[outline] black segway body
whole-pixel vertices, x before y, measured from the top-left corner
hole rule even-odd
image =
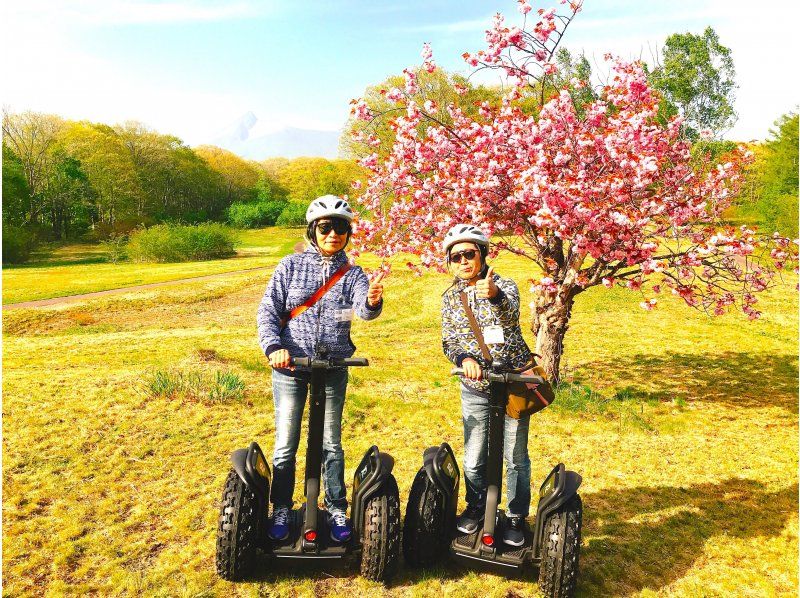
[[[491,381],[489,431],[487,465],[487,504],[482,528],[471,534],[459,532],[455,526],[459,472],[451,447],[446,443],[426,449],[423,455],[423,464],[412,485],[406,512],[403,536],[403,553],[408,565],[427,567],[434,565],[447,552],[459,563],[508,575],[519,573],[528,564],[540,569],[540,589],[548,596],[568,596],[573,595],[577,576],[582,506],[577,491],[582,477],[559,463],[550,473],[540,487],[535,523],[532,530],[525,527],[523,545],[518,547],[505,544],[501,536],[507,522],[505,511],[498,508],[501,496],[502,478],[503,423],[506,397],[505,384],[513,380],[527,381],[523,376],[497,371],[501,368],[495,364],[485,375]]]
[[[339,543],[331,539],[327,511],[318,507],[322,459],[322,438],[325,410],[325,375],[328,368],[368,364],[366,359],[331,359],[315,357],[293,359],[293,366],[310,368],[312,375],[304,493],[307,501],[299,508],[290,512],[290,533],[284,540],[273,541],[267,536],[270,471],[262,452],[254,441],[249,448],[236,450],[231,457],[233,466],[226,482],[218,530],[217,555],[217,573],[227,580],[241,580],[255,568],[256,549],[275,559],[319,559],[360,561],[362,575],[377,581],[385,581],[395,573],[399,558],[400,512],[398,487],[392,472],[394,461],[389,454],[381,453],[375,445],[367,450],[356,471],[353,484],[351,515],[353,534],[349,542]]]

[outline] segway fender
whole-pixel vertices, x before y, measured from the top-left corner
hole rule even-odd
[[[457,491],[460,475],[460,473],[454,453],[448,443],[444,442],[439,447],[430,447],[423,452],[423,466],[430,480],[448,497]]]
[[[378,450],[377,446],[373,445],[366,452],[355,472],[353,484],[353,505],[351,511],[351,517],[355,535],[360,535],[363,525],[364,510],[369,499],[377,493],[386,479],[391,474],[394,464],[394,459],[387,453],[383,453]]]
[[[252,442],[248,449],[237,449],[231,456],[232,465],[237,474],[244,483],[265,503],[269,496],[269,490],[271,482],[271,472],[268,464],[259,446],[256,442]]]
[[[566,470],[563,463],[559,463],[553,469],[540,487],[539,496],[540,496],[536,514],[534,534],[534,550],[537,557],[540,546],[540,540],[545,520],[549,515],[557,510],[574,496],[575,496],[582,482],[582,477],[576,472]]]

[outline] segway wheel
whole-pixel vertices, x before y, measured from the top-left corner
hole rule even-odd
[[[556,598],[566,598],[574,595],[577,581],[579,564],[579,552],[581,540],[582,512],[582,503],[579,495],[575,495],[558,510],[550,515],[544,523],[541,550],[542,557],[539,575],[539,587],[544,596]]]
[[[403,530],[403,553],[406,563],[413,567],[433,567],[447,551],[448,540],[445,525],[445,496],[431,481],[423,467],[418,473],[413,482],[408,500]]]
[[[255,563],[256,549],[259,537],[261,520],[259,502],[255,494],[241,479],[232,468],[226,479],[223,493],[217,532],[216,557],[216,570],[219,576],[230,581],[237,581],[245,578],[251,573]]]
[[[400,511],[399,492],[395,478],[390,474],[376,495],[367,502],[364,514],[364,526],[362,544],[361,574],[371,580],[381,582],[388,581],[396,573],[399,560],[400,544]]]

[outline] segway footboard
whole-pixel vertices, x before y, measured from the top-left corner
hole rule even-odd
[[[452,449],[446,442],[439,446],[426,449],[423,455],[423,466],[418,472],[413,482],[407,505],[403,533],[403,551],[405,560],[411,567],[430,567],[436,564],[447,551],[451,536],[450,532],[455,526],[456,511],[460,473]]]
[[[505,544],[500,538],[501,532],[507,524],[505,510],[499,509],[497,513],[497,523],[493,534],[485,533],[484,529],[480,529],[470,535],[457,531],[451,545],[451,552],[454,558],[463,565],[479,568],[496,573],[509,576],[520,574],[524,566],[533,560],[533,534],[526,526],[524,532],[524,543],[520,546],[513,546]]]

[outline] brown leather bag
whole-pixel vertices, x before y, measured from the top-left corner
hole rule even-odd
[[[533,355],[528,364],[514,373],[534,377],[532,382],[508,382],[507,387],[507,393],[506,414],[514,419],[518,419],[541,411],[555,400],[555,393],[546,376],[544,369],[536,363]],[[466,293],[462,291],[460,297],[471,328],[477,340],[484,358],[487,362],[491,364],[492,358],[479,326],[469,305]]]
[[[535,381],[529,382],[511,382],[507,385],[508,397],[506,412],[511,418],[518,419],[536,413],[551,404],[555,398],[554,390],[548,381],[544,370],[541,366],[537,365],[533,356],[530,362],[518,372],[522,375],[534,377]]]

